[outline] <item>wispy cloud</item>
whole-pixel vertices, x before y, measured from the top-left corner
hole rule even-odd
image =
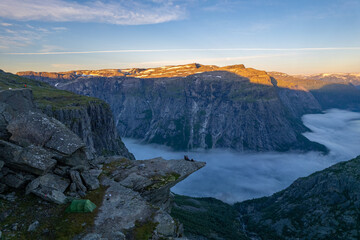
[[[57,52],[53,51],[45,52],[17,52],[3,53],[1,54],[14,55],[56,55],[79,54],[87,54],[110,53],[140,53],[163,52],[223,52],[230,51],[228,52],[235,51],[273,51],[284,52],[315,51],[326,51],[349,50],[360,50],[360,47],[325,47],[321,48],[217,48],[195,49],[142,49],[134,50],[136,49],[128,50],[111,50],[89,51],[61,51]]]
[[[64,50],[63,48],[55,45],[43,45],[41,50],[39,51],[43,52],[58,51]]]
[[[153,1],[125,0],[106,2],[102,0],[81,3],[62,0],[2,0],[0,3],[0,17],[16,20],[35,20],[61,22],[73,21],[80,22],[99,22],[123,25],[129,25],[152,24],[166,22],[183,18],[185,13],[183,7],[174,3],[172,0]]]
[[[25,24],[0,24],[0,49],[8,49],[8,51],[14,51],[19,48],[25,47],[30,45],[39,44],[40,40],[47,36],[51,34],[56,33],[62,32],[68,29],[64,27],[54,27],[47,29],[48,28],[39,27],[35,25]],[[47,45],[43,45],[40,52],[63,51],[63,48]]]
[[[52,30],[59,31],[65,31],[68,29],[65,27],[52,27]]]
[[[52,67],[59,69],[78,69],[83,67],[87,65],[75,64],[68,64],[58,63],[56,64],[51,64],[51,68]]]
[[[34,27],[27,24],[23,25],[12,24],[10,25],[5,25],[7,26],[2,25],[0,28],[0,48],[3,49],[13,50],[19,48],[28,46],[32,44],[36,41],[39,41],[43,36],[49,32],[48,30],[41,28]]]
[[[10,23],[7,23],[3,22],[5,23],[0,23],[1,26],[8,27],[14,25]]]

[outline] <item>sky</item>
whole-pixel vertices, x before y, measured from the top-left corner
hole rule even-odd
[[[238,64],[269,71],[279,71],[291,74],[307,74],[325,72],[360,72],[360,0],[299,0],[295,1],[281,0],[119,0],[70,1],[66,0],[0,0],[0,69],[11,72],[30,70],[37,71],[62,71],[84,69],[124,68],[137,67],[154,67],[192,63],[211,64],[220,66]]]

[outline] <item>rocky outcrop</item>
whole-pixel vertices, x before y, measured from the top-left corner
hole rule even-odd
[[[75,108],[53,108],[49,105],[45,106],[41,106],[42,111],[49,116],[55,118],[66,125],[71,130],[75,133],[85,142],[90,155],[103,155],[107,156],[112,155],[121,155],[130,159],[134,159],[134,156],[128,151],[118,134],[111,111],[107,104],[96,102],[90,102],[84,106],[79,106]]]
[[[239,203],[235,205],[240,213],[248,232],[253,232],[263,239],[359,239],[358,225],[358,221],[360,202],[360,181],[360,156],[352,160],[336,164],[322,171],[317,172],[307,177],[298,179],[288,188],[271,196]]]
[[[68,129],[60,122],[55,119],[51,118],[44,114],[37,112],[27,111],[29,112],[22,113],[13,118],[7,127],[8,132],[11,134],[10,141],[24,147],[31,145],[34,145],[46,148],[56,152],[55,158],[59,161],[67,165],[75,166],[80,165],[86,165],[87,158],[85,152],[85,145],[78,136]]]
[[[3,92],[0,98],[0,136],[6,137],[7,133],[2,126],[6,125],[8,116],[2,116],[3,108],[2,103],[9,103],[16,113],[18,109],[23,111],[30,110],[37,107],[49,116],[55,118],[64,124],[72,131],[80,137],[87,146],[86,152],[88,157],[92,158],[96,155],[120,155],[134,160],[134,157],[127,149],[121,140],[116,129],[111,110],[107,104],[101,100],[89,97],[80,96],[67,91],[62,91],[52,87],[45,83],[24,78],[0,71],[0,86],[14,90]],[[21,105],[16,99],[26,99],[28,100]],[[17,92],[17,88],[22,88],[22,90]],[[10,102],[6,99],[12,99]]]
[[[27,89],[17,89],[15,90],[0,90],[0,96],[7,96],[6,101],[1,103],[2,107],[2,132],[5,133],[0,139],[0,159],[1,163],[0,174],[0,181],[8,187],[20,189],[26,186],[26,192],[34,194],[46,200],[61,204],[66,203],[68,199],[64,193],[70,183],[70,179],[77,184],[82,181],[78,170],[80,170],[86,178],[86,182],[94,189],[100,186],[95,184],[97,179],[89,177],[90,172],[89,169],[94,165],[85,153],[85,145],[79,137],[56,119],[48,117],[35,107],[34,103],[28,103],[32,99],[32,92]],[[80,189],[75,189],[71,196],[85,195],[87,190],[85,187]],[[73,172],[79,178],[75,181],[72,177]],[[5,190],[2,184],[2,192]],[[23,106],[21,109],[18,105]]]
[[[4,162],[7,166],[34,174],[41,175],[45,174],[54,168],[57,162],[53,157],[56,156],[48,151],[41,147],[31,145],[27,147],[23,148],[17,145],[1,140],[0,141],[0,151],[2,152],[1,156],[2,156]]]
[[[206,148],[231,148],[242,151],[248,150],[265,151],[283,151],[291,149],[314,150],[322,150],[326,148],[304,138],[301,133],[308,129],[301,122],[300,116],[305,113],[320,111],[321,107],[311,94],[304,89],[282,89],[278,82],[265,72],[238,65],[224,67],[208,66],[197,64],[150,69],[139,69],[135,71],[121,70],[128,73],[123,76],[99,77],[104,75],[75,75],[71,81],[61,78],[43,77],[47,74],[23,73],[18,74],[42,80],[55,85],[59,88],[85,95],[97,97],[109,103],[114,113],[117,127],[122,136],[141,139],[145,142],[164,144],[177,149]]]
[[[105,176],[102,180],[102,184],[108,187],[106,191],[104,200],[95,221],[95,225],[92,232],[86,235],[81,239],[89,239],[90,236],[99,238],[116,239],[136,239],[136,233],[140,227],[146,225],[152,228],[152,239],[172,239],[182,235],[180,224],[169,215],[170,192],[170,188],[185,178],[192,173],[205,166],[204,162],[193,162],[182,160],[166,160],[159,158],[139,161],[131,161],[127,159],[119,159],[113,158],[107,160],[103,168]]]

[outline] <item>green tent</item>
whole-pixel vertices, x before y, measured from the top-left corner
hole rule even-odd
[[[78,200],[73,200],[69,207],[67,207],[66,212],[76,213],[91,212],[96,208],[96,205],[89,200],[87,199],[80,199]]]

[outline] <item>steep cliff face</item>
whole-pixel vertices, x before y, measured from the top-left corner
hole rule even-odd
[[[66,125],[86,143],[88,156],[92,157],[95,155],[121,155],[130,159],[134,159],[133,155],[129,152],[121,140],[116,129],[111,111],[108,105],[104,102],[98,99],[81,96],[65,91],[58,90],[44,83],[19,77],[8,73],[0,72],[0,87],[4,89],[24,87],[33,90],[35,104],[47,115],[55,118]]]
[[[130,159],[134,159],[131,153],[130,154],[118,135],[118,132],[115,126],[111,110],[106,103],[90,102],[84,106],[73,108],[54,108],[49,105],[40,105],[40,106],[44,113],[59,120],[80,137],[86,144],[90,153],[90,154],[103,155],[107,156],[110,155],[121,155]]]
[[[239,150],[253,150],[262,151],[298,149],[308,150],[322,148],[318,144],[312,143],[300,134],[307,130],[298,117],[305,112],[315,112],[320,110],[320,106],[310,93],[299,89],[288,89],[284,90],[265,72],[238,65],[220,68],[215,66],[205,66],[197,64],[133,71],[127,71],[128,75],[121,77],[96,77],[84,76],[80,75],[71,81],[60,78],[55,79],[43,74],[20,73],[33,78],[40,78],[61,88],[81,94],[100,98],[109,103],[114,113],[116,124],[122,136],[142,139],[145,142],[165,144],[178,149],[203,148],[231,148]]]

